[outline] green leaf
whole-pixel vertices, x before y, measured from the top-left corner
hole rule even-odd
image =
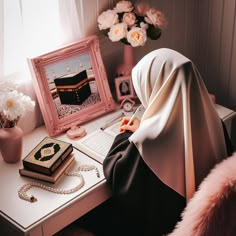
[[[155,27],[156,26],[150,25],[149,26],[147,30],[147,35],[150,39],[155,40],[159,39],[161,35],[161,31],[160,29]]]
[[[120,41],[125,44],[127,45],[131,45],[130,44],[127,40],[127,38],[122,38]]]

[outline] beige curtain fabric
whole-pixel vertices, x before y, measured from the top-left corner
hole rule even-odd
[[[162,181],[187,199],[191,198],[197,187],[212,167],[226,156],[226,151],[222,126],[221,121],[208,94],[207,90],[196,67],[189,59],[174,50],[163,48],[153,51],[142,58],[132,71],[132,78],[135,90],[146,110],[143,115],[139,129],[130,137],[130,141],[134,142],[144,160],[149,167]]]
[[[30,96],[36,103],[34,113],[30,112],[21,118],[18,125],[23,129],[24,133],[27,133],[31,131],[36,127],[42,124],[43,120],[31,79],[32,77],[29,70],[27,62],[27,58],[32,58],[54,50],[63,45],[74,42],[82,37],[80,22],[81,19],[77,12],[77,5],[83,1],[81,0],[76,1],[74,0],[43,0],[39,1],[17,0],[1,0],[0,3],[0,84],[6,81],[12,81],[20,84],[18,90]]]

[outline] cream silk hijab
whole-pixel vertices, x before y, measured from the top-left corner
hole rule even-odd
[[[187,199],[191,198],[197,187],[213,166],[216,163],[226,157],[226,150],[221,120],[220,119],[209,96],[205,86],[197,69],[191,61],[179,53],[170,49],[163,48],[154,51],[144,56],[132,70],[132,79],[136,93],[145,109],[140,125],[139,129],[130,136],[129,140],[135,144],[147,165],[163,182]]]

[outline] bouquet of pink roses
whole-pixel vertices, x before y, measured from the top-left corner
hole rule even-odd
[[[167,26],[167,22],[163,13],[153,8],[150,8],[146,3],[140,2],[134,5],[129,1],[122,1],[124,0],[118,2],[114,8],[105,11],[98,16],[98,26],[101,31],[102,29],[112,42],[120,41],[133,47],[142,46],[143,47],[148,37],[153,40],[157,40],[161,35],[162,30]]]

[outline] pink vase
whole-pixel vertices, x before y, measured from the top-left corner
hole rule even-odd
[[[1,128],[0,131],[0,151],[2,155],[3,160],[8,163],[15,163],[21,160],[22,153],[23,133],[22,129],[20,127],[16,126],[15,126],[11,128]]]
[[[123,64],[120,65],[117,69],[117,75],[118,77],[131,75],[131,72],[134,66],[135,61],[134,58],[134,50],[132,46],[124,44],[123,57]]]

